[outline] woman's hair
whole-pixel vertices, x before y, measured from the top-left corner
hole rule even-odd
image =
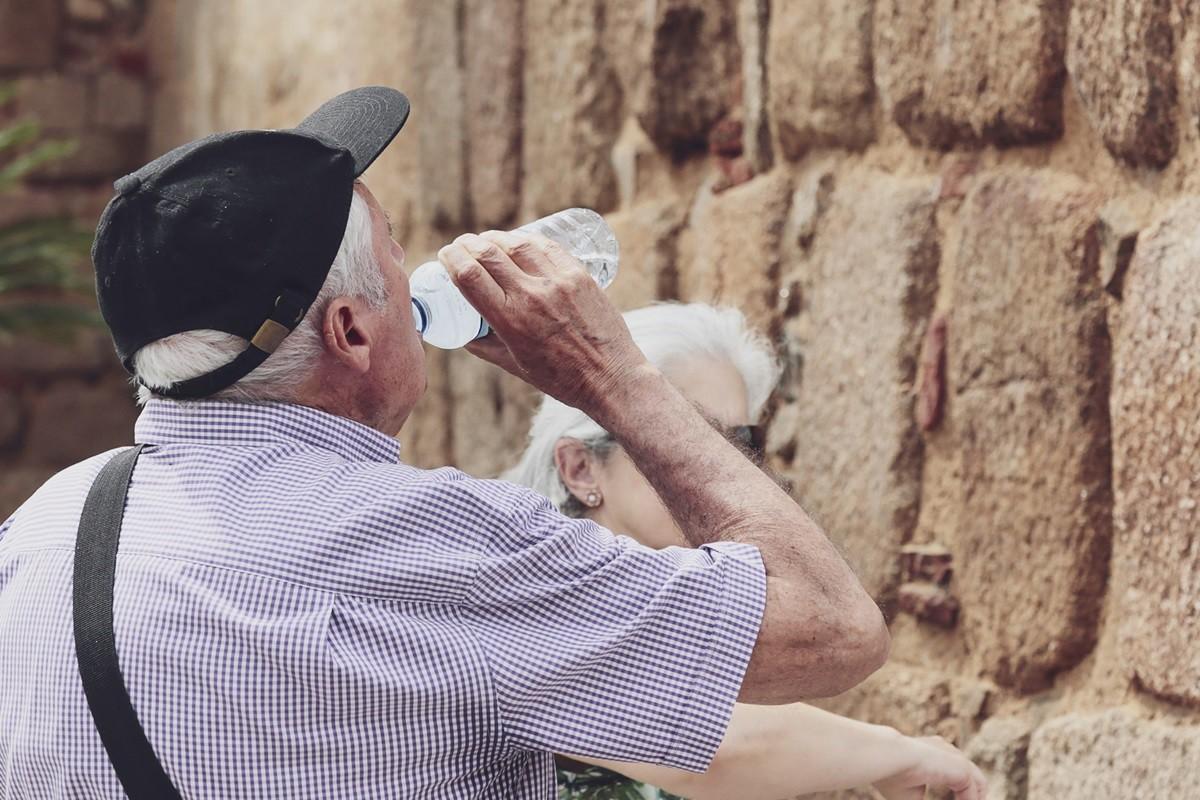
[[[673,367],[698,358],[723,359],[737,369],[745,385],[747,404],[752,419],[757,418],[779,378],[780,368],[765,337],[748,327],[742,312],[733,308],[720,308],[705,304],[660,303],[628,312],[624,316],[634,341],[653,365],[669,376]],[[563,512],[577,517],[584,509],[567,490],[557,470],[554,453],[557,442],[564,438],[577,439],[602,459],[615,444],[608,432],[581,411],[546,396],[532,422],[527,446],[517,465],[504,475],[505,479],[532,488],[547,497]]]
[[[372,247],[372,222],[366,201],[354,191],[344,236],[321,290],[302,321],[266,361],[230,387],[214,394],[214,398],[235,399],[247,401],[293,401],[295,391],[315,366],[322,350],[320,325],[325,311],[331,299],[341,296],[362,297],[377,309],[385,305],[387,297],[386,284]],[[139,381],[138,402],[143,404],[154,395],[154,389],[209,372],[229,362],[250,344],[244,338],[217,330],[198,329],[169,336],[142,347],[133,356],[134,373]]]

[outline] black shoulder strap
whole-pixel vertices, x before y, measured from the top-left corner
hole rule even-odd
[[[115,456],[104,466],[87,496],[78,528],[73,564],[73,622],[77,660],[86,698],[102,742],[119,779],[130,800],[179,800],[180,796],[158,760],[137,718],[118,664],[113,625],[113,596],[117,550],[127,493],[134,466],[144,446],[138,445]]]

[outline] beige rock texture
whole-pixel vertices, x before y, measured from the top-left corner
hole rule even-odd
[[[873,25],[876,90],[885,113],[898,124],[915,144],[940,148],[1023,144],[1053,140],[1062,134],[1062,93],[1067,22],[1067,3],[1036,0],[977,0],[971,3],[954,0],[877,0]]]
[[[92,225],[121,172],[188,139],[230,128],[292,126],[331,95],[361,84],[396,85],[414,101],[410,123],[364,178],[388,210],[413,267],[462,231],[509,227],[574,204],[600,209],[616,229],[624,257],[611,297],[623,309],[658,300],[713,300],[740,305],[776,347],[785,372],[765,417],[768,464],[829,532],[889,615],[892,661],[861,686],[822,705],[915,734],[941,734],[966,747],[991,777],[991,799],[1195,797],[1196,741],[1200,734],[1200,599],[1198,535],[1200,247],[1200,2],[1167,0],[769,0],[264,0],[0,1],[0,71],[20,87],[37,87],[48,126],[79,139],[79,154],[0,198],[0,225],[38,213],[69,213]],[[0,346],[0,516],[72,460],[130,439],[131,394],[102,331],[66,348],[22,339]],[[427,390],[400,437],[409,463],[497,475],[518,458],[537,397],[525,386],[464,354],[427,350]],[[902,567],[914,552],[937,552],[937,571]],[[912,614],[893,603],[903,582]]]
[[[769,25],[768,68],[770,92],[770,114],[783,155],[792,160],[800,158],[812,147],[837,146],[858,150],[871,142],[875,134],[874,86],[871,41],[874,0],[797,0],[773,5]]]
[[[982,176],[964,202],[962,240],[950,273],[954,298],[949,318],[948,368],[962,470],[957,518],[956,587],[963,604],[962,623],[969,645],[987,673],[1000,683],[1025,692],[1046,687],[1054,673],[1077,663],[1092,647],[1105,584],[1111,533],[1110,446],[1107,402],[1109,345],[1102,291],[1097,277],[1096,222],[1101,196],[1097,189],[1072,176],[1017,170]]]
[[[772,173],[716,194],[709,188],[700,192],[690,213],[689,237],[680,244],[682,252],[679,273],[681,298],[689,301],[716,302],[736,305],[758,324],[768,325],[773,315],[775,284],[779,271],[779,245],[791,195],[789,178],[786,174]]]
[[[651,4],[653,15],[648,38],[647,72],[633,99],[633,109],[638,122],[654,142],[666,151],[684,151],[704,146],[711,127],[733,107],[734,92],[741,69],[741,58],[737,40],[735,0],[657,0]]]
[[[1026,800],[1028,788],[1028,752],[1033,726],[1029,721],[1010,717],[994,717],[987,720],[970,740],[964,751],[984,773],[988,781],[986,800]]]
[[[1194,223],[1200,210],[1200,196],[1187,196],[1175,202],[1141,235],[1127,281],[1120,323],[1115,335],[1112,403],[1116,541],[1115,562],[1131,577],[1122,601],[1123,650],[1131,673],[1141,685],[1160,696],[1200,704],[1200,501],[1200,236]]]
[[[1124,0],[1113,3],[1073,3],[1071,8],[1067,62],[1074,83],[1091,122],[1115,156],[1133,165],[1162,168],[1173,158],[1178,144],[1177,110],[1176,29],[1171,25],[1172,0]]]
[[[801,281],[809,335],[800,345],[804,354],[803,379],[796,390],[795,459],[786,467],[798,497],[840,544],[868,590],[880,600],[891,602],[898,574],[900,546],[910,539],[919,503],[922,445],[913,417],[911,388],[923,329],[933,305],[940,251],[935,219],[936,183],[928,178],[896,178],[866,170],[839,176]]]
[[[617,199],[615,174],[609,152],[620,130],[623,93],[612,64],[619,59],[610,58],[604,48],[605,7],[601,0],[529,0],[526,4],[523,146],[523,206],[526,217],[538,216],[580,204],[603,212],[614,209]]]
[[[1065,715],[1041,726],[1033,735],[1029,750],[1029,800],[1094,800],[1098,798],[1190,798],[1196,795],[1196,777],[1200,772],[1200,729],[1145,720],[1126,709],[1117,708],[1099,713],[1078,713]]]

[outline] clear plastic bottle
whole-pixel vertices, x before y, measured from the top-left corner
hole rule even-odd
[[[455,349],[487,334],[490,329],[487,324],[456,287],[440,262],[432,261],[421,265],[409,276],[414,316],[418,332],[427,343],[443,349]],[[516,229],[518,232],[538,234],[555,241],[582,262],[602,289],[611,283],[617,272],[619,251],[615,235],[600,215],[591,209],[573,208],[561,211]]]

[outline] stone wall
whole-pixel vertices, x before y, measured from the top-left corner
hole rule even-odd
[[[894,643],[891,664],[828,707],[916,732],[940,732],[968,748],[992,774],[994,798],[1191,797],[1200,767],[1200,232],[1200,13],[1193,2],[1066,0],[409,0],[160,2],[151,3],[152,153],[218,128],[289,126],[334,92],[373,81],[401,87],[414,101],[409,126],[366,178],[392,214],[414,266],[459,231],[505,226],[576,203],[607,213],[622,242],[622,272],[611,292],[623,308],[674,297],[738,303],[777,340],[788,371],[771,409],[770,458],[839,543],[889,613]],[[493,475],[516,456],[535,400],[526,388],[459,353],[432,355],[429,391],[403,436],[409,460]]]
[[[0,112],[0,125],[15,119],[36,118],[46,137],[75,142],[73,155],[40,169],[19,189],[0,194],[0,225],[43,216],[73,216],[84,231],[92,228],[111,193],[111,181],[145,161],[149,126],[149,76],[144,31],[144,1],[127,0],[0,0],[0,83],[15,86],[15,100]],[[98,328],[82,330],[73,346],[23,338],[0,344],[0,515],[7,515],[52,473],[91,454],[127,443],[136,412],[123,370],[118,366],[106,331]],[[90,281],[91,266],[81,257],[81,277]]]

